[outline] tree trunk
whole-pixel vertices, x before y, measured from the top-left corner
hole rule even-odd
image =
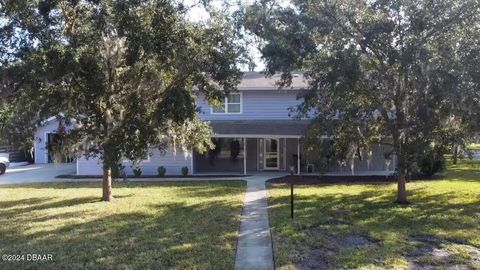
[[[105,165],[104,164],[103,173],[103,195],[102,200],[108,202],[109,202],[113,201],[112,190],[112,171],[110,167]]]
[[[399,173],[397,180],[397,198],[395,202],[395,203],[402,204],[407,204],[410,202],[407,200],[406,183],[405,176],[406,176],[404,172],[403,173]]]
[[[453,164],[456,165],[458,160],[458,145],[455,145],[454,147],[453,160]]]
[[[395,202],[395,203],[402,204],[407,204],[410,202],[407,200],[406,183],[406,160],[405,155],[406,154],[402,153],[399,155],[398,166],[397,187],[397,198]]]

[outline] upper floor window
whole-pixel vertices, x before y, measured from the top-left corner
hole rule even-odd
[[[225,97],[223,102],[217,107],[212,106],[212,114],[238,114],[242,112],[242,97],[241,93],[231,93]]]

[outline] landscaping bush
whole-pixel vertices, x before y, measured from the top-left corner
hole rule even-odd
[[[124,174],[124,169],[125,167],[121,164],[117,164],[117,166],[113,166],[111,170],[113,171],[111,173],[113,178],[119,178],[123,176]]]
[[[142,175],[142,171],[140,167],[136,166],[135,165],[132,169],[135,177],[140,177]]]
[[[433,176],[435,173],[443,171],[445,167],[445,161],[443,157],[443,156],[429,154],[422,157],[420,161],[419,166],[420,174],[422,175],[429,176]]]
[[[439,172],[443,171],[445,168],[445,161],[442,149],[438,148],[428,148],[422,153],[414,156],[414,161],[410,168],[410,172],[415,176],[425,176],[430,177]]]
[[[183,176],[188,176],[189,172],[189,171],[188,167],[182,167],[182,171],[181,169],[182,173]]]
[[[158,170],[158,176],[163,177],[165,176],[166,172],[166,168],[163,166],[159,166],[157,170]]]

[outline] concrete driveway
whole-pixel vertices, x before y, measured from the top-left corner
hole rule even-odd
[[[36,164],[30,165],[11,168],[7,169],[5,174],[0,176],[0,185],[5,184],[31,183],[42,182],[48,182],[57,181],[59,180],[54,178],[59,175],[68,174],[76,174],[76,163],[68,163],[66,164]]]

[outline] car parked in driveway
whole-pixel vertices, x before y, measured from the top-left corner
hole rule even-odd
[[[4,174],[6,170],[9,166],[10,165],[9,158],[8,154],[0,154],[0,175],[2,175]]]

